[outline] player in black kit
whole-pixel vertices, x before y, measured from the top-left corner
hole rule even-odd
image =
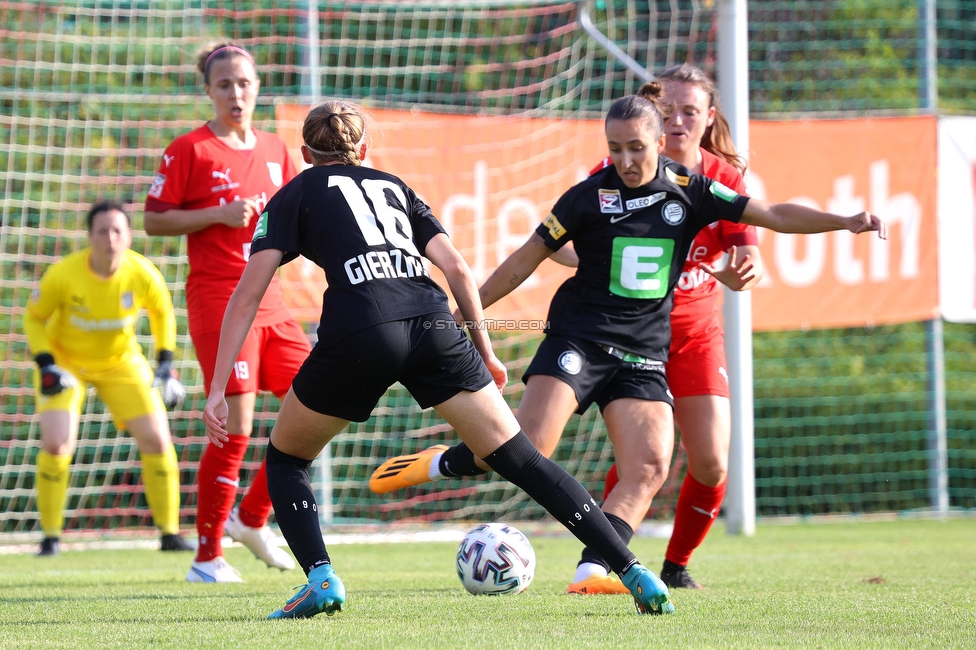
[[[601,507],[622,539],[628,543],[666,477],[673,449],[673,403],[663,368],[669,351],[671,296],[696,233],[721,218],[796,234],[846,229],[855,233],[874,231],[886,238],[885,222],[866,212],[847,218],[792,204],[773,205],[740,195],[720,183],[659,156],[665,145],[662,114],[656,100],[634,95],[613,102],[605,122],[611,165],[568,190],[526,243],[501,264],[480,289],[483,306],[490,306],[520,285],[541,262],[572,240],[579,258],[577,273],[557,290],[550,307],[546,336],[524,376],[526,386],[517,415],[520,425],[544,456],[551,456],[572,413],[582,413],[595,401],[601,410],[614,452],[620,480]],[[487,472],[476,451],[463,443],[450,448],[440,445],[386,461],[371,475],[370,488],[380,494],[443,477],[471,476]],[[569,592],[588,593],[585,581],[602,585],[600,593],[628,593],[622,583],[606,590],[608,565],[595,548],[586,548]],[[661,96],[659,84],[653,96]]]
[[[268,204],[255,229],[249,261],[224,315],[214,377],[204,414],[209,439],[218,446],[227,439],[224,390],[238,352],[263,295],[278,266],[302,255],[324,268],[328,282],[316,345],[283,400],[270,440],[267,457],[268,486],[279,526],[310,582],[269,618],[295,618],[339,611],[345,601],[345,589],[333,569],[322,538],[315,500],[307,470],[325,445],[351,421],[365,421],[386,389],[399,380],[423,407],[432,407],[456,428],[463,440],[498,473],[523,489],[586,544],[599,550],[633,593],[639,613],[673,613],[668,588],[631,553],[585,489],[564,470],[541,455],[522,431],[498,390],[506,381],[506,368],[495,357],[485,330],[472,330],[470,340],[451,316],[446,295],[426,274],[421,255],[443,270],[464,319],[481,321],[482,309],[473,275],[428,208],[401,180],[389,174],[359,166],[366,149],[366,126],[361,108],[349,102],[332,100],[312,108],[303,126],[303,156],[312,166],[282,188]]]

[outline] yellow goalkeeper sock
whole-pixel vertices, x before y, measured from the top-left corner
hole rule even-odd
[[[179,516],[180,500],[178,464],[175,449],[171,444],[164,452],[157,454],[142,453],[143,477],[147,501],[151,509],[155,523],[163,535],[179,533]]]
[[[72,458],[71,454],[59,455],[50,454],[42,450],[37,456],[37,476],[36,485],[37,493],[36,506],[39,513],[42,531],[45,537],[59,537],[64,527],[64,509],[70,475],[69,469]]]

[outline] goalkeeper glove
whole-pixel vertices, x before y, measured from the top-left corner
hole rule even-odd
[[[35,361],[39,367],[41,380],[41,394],[48,396],[54,396],[66,389],[76,385],[76,380],[70,373],[54,364],[54,360],[52,355],[47,353],[43,353],[35,356]]]
[[[166,407],[171,409],[176,407],[182,402],[186,395],[184,387],[172,373],[172,352],[167,350],[161,350],[158,356],[158,361],[153,386],[159,389],[164,403]]]

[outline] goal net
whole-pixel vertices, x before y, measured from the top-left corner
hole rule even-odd
[[[172,139],[207,120],[211,110],[193,63],[196,49],[213,38],[231,37],[254,53],[262,83],[255,127],[275,131],[275,103],[307,105],[320,96],[339,96],[361,101],[371,108],[487,116],[520,115],[567,120],[598,118],[612,99],[633,91],[641,81],[606,56],[577,26],[578,2],[496,1],[321,2],[306,3],[188,1],[4,3],[0,8],[4,33],[0,63],[0,163],[4,186],[2,194],[0,338],[4,359],[0,396],[0,533],[37,531],[33,476],[40,437],[33,406],[32,365],[21,324],[25,300],[48,264],[88,243],[81,217],[94,198],[113,198],[126,204],[135,218],[135,250],[148,256],[163,272],[177,308],[179,339],[176,365],[189,393],[185,405],[170,418],[180,459],[184,527],[192,524],[197,466],[205,443],[200,415],[204,402],[202,380],[186,330],[184,282],[187,273],[185,238],[147,238],[141,231],[142,205],[162,151]],[[390,389],[368,422],[354,425],[329,446],[330,463],[315,474],[331,523],[542,518],[543,511],[505,481],[484,479],[447,482],[378,499],[368,491],[365,479],[384,458],[457,438],[431,411],[421,411],[401,386]],[[142,491],[137,451],[131,438],[118,432],[91,390],[83,413],[65,513],[69,531],[152,525]],[[713,48],[711,3],[597,3],[588,7],[598,27],[651,69],[687,60],[707,64]],[[613,455],[594,407],[570,422],[554,457],[598,496]],[[519,380],[542,334],[537,330],[495,332],[496,347],[513,377],[505,396],[516,407],[522,394]],[[260,462],[278,401],[265,394],[259,398],[252,445],[245,462],[244,487]],[[652,514],[667,515],[673,507],[682,465],[679,455],[671,480],[656,500]],[[541,191],[550,205],[566,186],[551,182]],[[147,354],[152,346],[145,318],[138,333]],[[545,178],[525,177],[524,185],[546,184]],[[533,151],[519,156],[554,156],[550,151]],[[476,241],[464,254],[478,256]],[[510,141],[484,147],[511,147]]]

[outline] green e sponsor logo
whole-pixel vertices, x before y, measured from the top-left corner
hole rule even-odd
[[[259,238],[266,236],[267,232],[268,212],[264,211],[260,216],[253,235],[252,240],[253,242]]]
[[[674,241],[670,239],[656,238],[635,238],[619,237],[614,239],[611,262],[610,292],[625,297],[641,299],[658,299],[666,297],[674,249]]]

